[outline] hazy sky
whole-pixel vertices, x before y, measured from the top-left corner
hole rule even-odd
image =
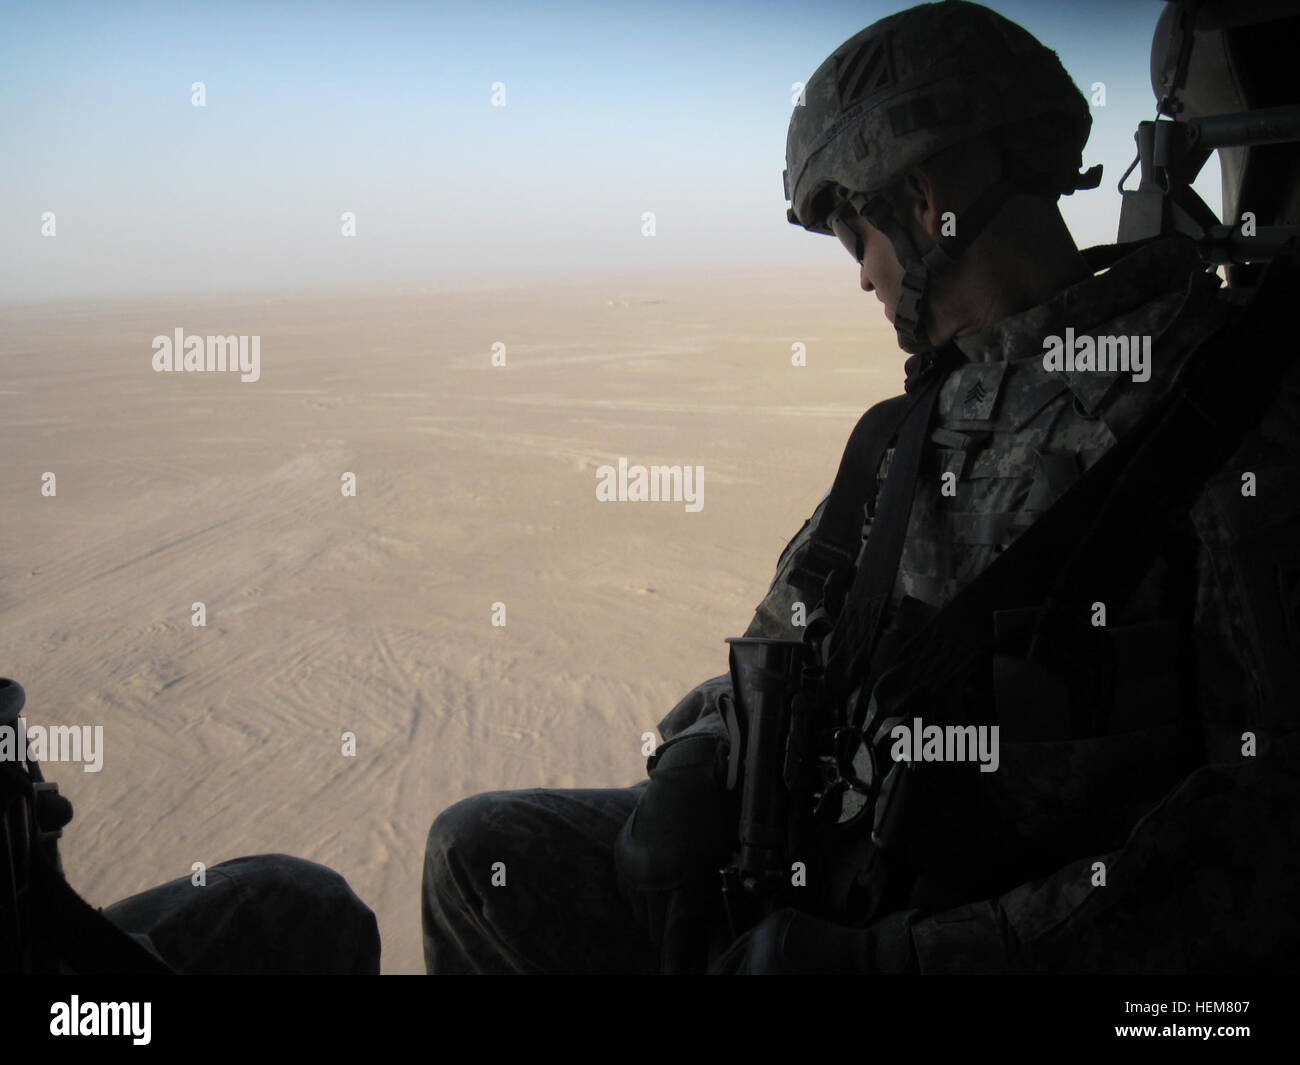
[[[794,268],[845,254],[833,238],[816,237],[786,223],[781,174],[793,83],[805,80],[838,43],[905,2],[781,3],[404,3],[388,0],[351,3],[115,3],[93,2],[0,3],[0,300],[420,280],[480,282],[546,275],[712,266]],[[1102,188],[1061,199],[1063,211],[1081,246],[1114,240],[1120,206],[1115,184],[1132,158],[1135,124],[1155,114],[1148,73],[1150,38],[1163,4],[1155,0],[996,0],[992,5],[1055,49],[1085,95],[1098,80],[1107,88],[1083,162],[1105,164]],[[1217,211],[1219,170],[1213,160],[1197,187]],[[344,211],[356,212],[356,238],[339,234]],[[57,237],[41,237],[41,215],[55,212]],[[657,236],[640,235],[644,211],[656,212]],[[492,83],[505,83],[506,107],[491,106]],[[191,106],[191,84],[206,86],[206,107]]]

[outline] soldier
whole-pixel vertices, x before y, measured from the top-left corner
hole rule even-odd
[[[785,173],[790,222],[841,239],[907,351],[907,396],[872,409],[851,438],[834,487],[785,550],[746,636],[801,640],[794,604],[822,605],[834,624],[827,687],[861,735],[880,723],[895,663],[923,676],[903,653],[942,619],[963,618],[948,647],[991,641],[980,670],[960,676],[940,658],[928,672],[955,677],[930,703],[937,721],[997,721],[1001,745],[995,773],[891,771],[869,823],[835,837],[834,851],[807,855],[818,875],[798,909],[786,905],[731,942],[716,901],[717,874],[736,838],[736,798],[724,788],[730,675],[701,683],[664,719],[649,781],[623,790],[493,792],[456,803],[433,823],[426,852],[422,910],[429,972],[666,971],[762,972],[1231,971],[1293,965],[1300,952],[1300,923],[1289,901],[1298,889],[1295,703],[1300,657],[1295,610],[1300,390],[1293,371],[1265,418],[1165,525],[1137,524],[1118,556],[1061,557],[1055,597],[1045,602],[990,579],[1031,549],[1027,534],[1109,454],[1137,446],[1174,398],[1197,344],[1233,322],[1234,303],[1185,236],[1130,247],[1099,275],[1074,245],[1056,206],[1059,196],[1098,184],[1099,169],[1078,173],[1091,121],[1087,104],[1053,53],[1016,24],[978,5],[951,0],[890,15],[843,43],[812,76],[790,122]],[[1076,514],[1082,543],[1124,543],[1111,502],[1100,532]],[[493,861],[512,869],[509,892],[488,885]],[[882,820],[891,781],[907,799]]]

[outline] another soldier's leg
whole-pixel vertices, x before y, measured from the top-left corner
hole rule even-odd
[[[426,968],[430,974],[499,973],[657,973],[658,954],[618,889],[613,855],[615,838],[643,793],[643,785],[621,789],[526,790],[489,792],[465,799],[444,811],[434,822],[428,836],[423,877],[422,914]]]
[[[280,854],[245,856],[206,869],[206,883],[200,887],[185,877],[130,897],[104,909],[105,917],[153,949],[177,970],[190,974],[378,974],[381,943],[375,916],[338,873],[320,864]]]

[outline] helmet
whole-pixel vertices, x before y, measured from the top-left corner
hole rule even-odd
[[[932,348],[920,323],[930,273],[950,266],[1013,191],[1057,195],[1100,184],[1101,167],[1078,173],[1091,122],[1088,104],[1053,53],[1017,24],[980,5],[958,0],[917,6],[877,21],[838,47],[805,84],[804,102],[796,106],[789,125],[784,178],[789,221],[816,233],[830,233],[830,214],[846,202],[888,236],[906,272],[895,324],[903,350],[918,352]],[[1052,135],[1028,150],[1004,151],[1004,176],[963,212],[959,236],[945,238],[923,257],[881,193],[917,165],[941,151],[981,135],[1034,122],[1052,127]]]

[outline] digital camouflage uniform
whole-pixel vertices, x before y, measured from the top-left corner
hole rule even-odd
[[[921,916],[910,926],[911,945],[921,972],[1032,970],[1168,972],[1257,968],[1300,960],[1300,928],[1292,901],[1300,895],[1300,789],[1295,752],[1298,647],[1295,602],[1300,554],[1300,382],[1294,372],[1264,420],[1207,487],[1130,600],[1106,621],[1117,673],[1107,735],[1075,741],[1053,734],[1051,675],[1027,691],[1009,653],[995,674],[995,699],[1004,729],[999,770],[983,778],[985,809],[996,813],[991,866],[974,872],[943,866],[944,832],[925,842],[939,871],[919,876],[908,904]],[[956,341],[969,360],[945,381],[922,466],[893,599],[932,613],[982,570],[1161,397],[1190,348],[1222,321],[1230,296],[1200,264],[1190,240],[1172,237],[1146,246],[1046,302]],[[643,790],[497,792],[464,800],[439,817],[430,831],[424,874],[425,952],[429,971],[657,971],[656,953],[615,886],[612,841]],[[1054,373],[1043,369],[1044,336],[1063,335],[1067,325],[1077,334],[1153,336],[1150,381],[1136,382],[1125,372]],[[789,583],[826,501],[781,555],[775,578],[745,635],[798,639],[792,606],[806,597]],[[726,675],[707,680],[686,696],[658,726],[665,741],[689,732],[722,730],[717,700],[732,687]],[[1178,686],[1178,620],[1195,622],[1195,684]],[[1199,725],[1204,750],[1189,764],[1175,742],[1181,715]],[[509,889],[489,886],[495,860],[511,869]],[[1241,754],[1246,730],[1259,736],[1257,756]],[[939,492],[944,472],[956,473],[956,497]],[[1242,474],[1257,477],[1257,496],[1242,496]],[[1106,887],[1094,886],[1093,862],[1105,862]],[[1248,353],[1224,373],[1249,372]]]
[[[1300,548],[1300,384],[1294,372],[1260,427],[1211,481],[1193,509],[1184,542],[1171,541],[1121,615],[1107,619],[1121,671],[1108,736],[1080,742],[1002,742],[1000,769],[986,778],[990,801],[1007,810],[1020,837],[1078,859],[1033,884],[1006,883],[999,896],[935,915],[911,928],[923,972],[1039,967],[1084,971],[1232,969],[1300,953],[1300,925],[1286,900],[1300,890],[1300,865],[1291,842],[1300,836],[1293,734],[1300,711],[1295,599]],[[1078,475],[1035,456],[1074,453],[1085,470],[1165,389],[1190,346],[1218,322],[1227,293],[1207,298],[1205,276],[1189,240],[1174,237],[1134,252],[1104,274],[1072,287],[1042,305],[957,342],[972,362],[954,372],[943,387],[932,446],[925,455],[895,592],[939,607],[972,578]],[[1065,325],[1096,335],[1152,335],[1155,339],[1151,381],[1134,383],[1126,373],[1051,374],[1042,367],[1043,335],[1063,334]],[[1168,708],[1178,691],[1176,650],[1171,629],[1184,588],[1195,585],[1195,683],[1184,711],[1199,723],[1207,766],[1180,781]],[[794,638],[791,604],[804,597],[786,582],[812,530],[815,514],[789,547],[746,635]],[[730,678],[720,676],[694,692],[660,725],[665,738],[705,726]],[[1050,712],[1052,690],[996,692],[1000,720]],[[975,452],[947,433],[993,433]],[[937,491],[942,471],[958,472],[956,499]],[[929,909],[964,893],[954,885],[923,901]],[[1258,736],[1259,756],[1243,758],[1243,732]],[[1107,886],[1092,887],[1094,861],[1106,862]],[[1243,497],[1241,474],[1255,473],[1258,495]],[[1186,313],[1166,331],[1186,292],[1194,292]]]

